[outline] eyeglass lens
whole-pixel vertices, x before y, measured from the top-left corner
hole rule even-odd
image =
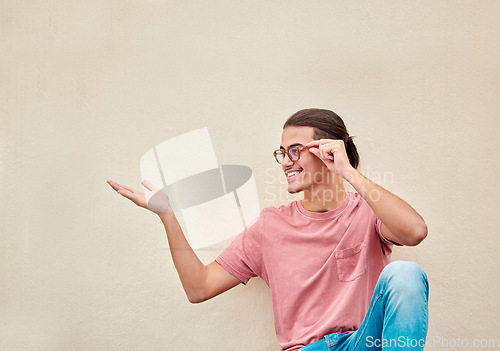
[[[283,161],[285,156],[285,152],[280,150],[275,152],[275,157],[279,164],[281,164]]]
[[[290,148],[288,151],[288,155],[291,161],[297,161],[299,157],[299,149],[295,148]]]
[[[275,153],[276,160],[281,164],[282,163],[284,159],[286,154],[288,154],[289,159],[294,162],[295,160],[296,162],[299,158],[300,151],[298,148],[292,147],[286,152],[283,150],[277,150]]]

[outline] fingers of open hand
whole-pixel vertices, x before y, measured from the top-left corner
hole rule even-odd
[[[123,191],[121,192],[127,191],[133,193],[134,191],[135,190],[131,188],[117,183],[117,182],[112,181],[108,181],[108,183],[114,190],[118,192]]]
[[[148,180],[144,180],[142,183],[143,186],[150,191],[154,192],[155,191],[158,189],[153,185],[153,183]]]
[[[117,183],[113,181],[109,180],[106,182],[116,191],[118,191],[120,189],[120,185]]]
[[[125,190],[131,193],[137,192],[136,191],[136,190],[127,186],[123,185],[121,185],[122,190]]]
[[[133,202],[137,203],[139,199],[136,192],[132,190],[132,191],[129,190],[124,188],[120,188],[122,189],[117,190],[117,193],[128,199],[133,201]]]
[[[108,183],[118,194],[132,201],[138,205],[141,206],[141,200],[143,200],[144,196],[142,193],[135,190],[127,186],[125,186],[109,180]]]

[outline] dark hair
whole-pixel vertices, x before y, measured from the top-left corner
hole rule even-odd
[[[355,145],[347,130],[347,129],[343,121],[337,114],[332,111],[323,109],[311,108],[313,109],[304,109],[297,112],[287,119],[283,127],[283,129],[289,126],[309,126],[314,128],[314,139],[336,139],[345,141],[347,155],[350,163],[355,168],[357,168],[359,164],[359,156]]]

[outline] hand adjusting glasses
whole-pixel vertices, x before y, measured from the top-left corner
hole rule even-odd
[[[293,162],[299,161],[300,157],[300,152],[304,150],[309,148],[310,147],[300,146],[293,146],[288,149],[289,150],[282,149],[278,149],[273,152],[273,155],[278,163],[280,164],[284,161],[285,155],[288,155],[289,159]]]

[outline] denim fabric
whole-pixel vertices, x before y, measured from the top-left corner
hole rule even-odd
[[[396,261],[389,264],[383,269],[376,285],[368,311],[358,330],[350,333],[337,333],[326,335],[323,339],[302,348],[301,351],[336,351],[395,350],[399,351],[408,350],[423,350],[427,333],[428,323],[428,283],[427,276],[417,264],[413,262]]]

